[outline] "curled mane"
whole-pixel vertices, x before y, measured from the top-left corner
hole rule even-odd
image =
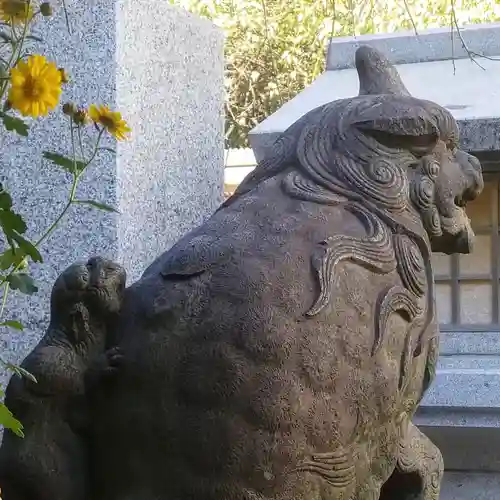
[[[283,188],[290,196],[318,203],[337,203],[343,199],[368,202],[392,213],[402,212],[408,207],[410,191],[408,176],[409,170],[419,165],[435,146],[438,139],[455,145],[458,141],[458,130],[455,120],[448,111],[434,103],[410,97],[386,94],[375,96],[363,96],[337,101],[318,107],[305,115],[288,129],[274,144],[273,154],[259,163],[251,174],[245,178],[233,195],[221,207],[229,206],[240,197],[254,189],[263,182],[288,170],[289,174],[283,179]]]

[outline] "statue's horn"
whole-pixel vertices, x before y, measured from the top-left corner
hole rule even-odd
[[[355,57],[355,62],[358,74],[360,84],[359,95],[369,95],[388,94],[410,96],[410,94],[403,83],[397,71],[385,56],[373,48],[368,46],[361,46],[356,50]]]

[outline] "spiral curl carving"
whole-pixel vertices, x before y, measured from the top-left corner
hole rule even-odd
[[[431,156],[421,158],[421,161],[418,170],[415,174],[415,178],[410,189],[410,199],[418,211],[421,215],[422,221],[426,230],[431,237],[438,237],[442,235],[441,219],[435,204],[435,181],[439,174],[440,167],[436,160]]]
[[[396,263],[391,234],[387,227],[374,215],[361,205],[351,204],[344,207],[356,215],[365,227],[367,236],[363,238],[359,238],[345,235],[338,235],[327,239],[320,244],[312,256],[312,265],[316,271],[320,287],[320,295],[306,314],[311,317],[316,315],[325,308],[331,299],[335,277],[335,269],[340,262],[348,260],[358,263],[377,273],[386,274],[396,269]]]
[[[405,287],[418,297],[422,297],[425,293],[426,287],[426,281],[425,264],[421,253],[416,245],[408,235],[396,234],[394,237],[394,243],[397,260],[397,266],[398,272]]]
[[[346,159],[338,163],[339,171],[339,175],[343,178],[351,185],[373,201],[383,207],[390,210],[401,210],[406,206],[408,189],[408,182],[407,177],[402,167],[395,162],[389,160],[384,158],[378,158],[368,163],[365,168],[362,163]]]

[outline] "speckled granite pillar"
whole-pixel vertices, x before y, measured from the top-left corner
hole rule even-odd
[[[49,291],[57,274],[72,262],[96,254],[112,257],[126,266],[130,282],[138,278],[146,265],[189,230],[210,215],[222,200],[223,168],[223,40],[221,32],[210,23],[171,5],[165,0],[67,0],[72,33],[68,34],[63,14],[60,10],[54,18],[39,23],[38,32],[46,42],[39,47],[47,56],[68,70],[73,81],[62,98],[82,104],[102,103],[121,110],[133,130],[131,142],[117,144],[117,155],[102,154],[81,183],[80,197],[104,202],[119,208],[121,215],[116,215],[82,207],[75,207],[60,228],[43,248],[46,263],[32,270],[42,290],[30,298],[13,296],[7,314],[20,319],[28,327],[24,333],[3,335],[1,348],[3,357],[15,361],[23,357],[47,327]],[[68,139],[67,127],[59,110],[47,119],[34,123],[28,139],[0,133],[0,159],[2,179],[27,217],[34,237],[40,234],[62,209],[69,187],[69,178],[62,172],[41,161],[41,152],[46,149],[64,151],[64,144]]]

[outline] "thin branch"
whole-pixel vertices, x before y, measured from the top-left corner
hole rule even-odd
[[[65,20],[67,28],[69,34],[71,34],[71,28],[70,23],[69,16],[66,4],[66,0],[62,0],[62,3],[65,16]]]
[[[330,38],[333,38],[334,36],[335,31],[336,15],[336,4],[335,0],[332,0],[332,21],[331,34]]]
[[[452,13],[451,11],[452,23],[452,41],[453,39],[453,28],[456,29],[459,39],[463,48],[467,52],[469,59],[482,69],[485,70],[485,69],[482,65],[478,63],[475,57],[481,57],[481,55],[475,53],[469,49],[463,37],[460,29],[458,23],[456,15],[455,6],[455,0],[451,0],[451,7]]]
[[[349,0],[349,10],[351,15],[352,29],[352,34],[355,39],[356,36],[356,20],[354,10],[353,0]]]
[[[407,0],[404,0],[404,3],[405,9],[410,19],[415,35],[418,36],[418,32],[417,27],[410,10]]]
[[[453,7],[454,9],[453,2],[455,0],[451,0],[452,2],[452,13],[450,13],[450,23],[451,33],[450,31],[451,41],[452,61],[453,70],[453,74],[456,75],[455,51],[455,47],[454,42],[455,42],[454,38],[454,34],[453,13]]]

